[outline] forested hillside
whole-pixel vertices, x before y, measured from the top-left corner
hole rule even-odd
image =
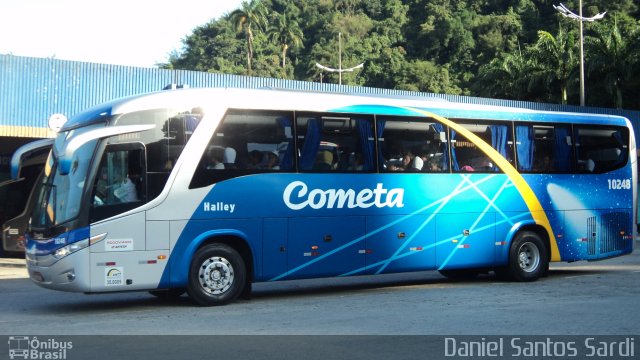
[[[562,16],[553,8],[561,1],[537,0],[248,0],[239,9],[200,26],[184,39],[184,48],[170,55],[167,62],[159,67],[338,83],[338,74],[321,70],[315,63],[338,69],[340,52],[343,70],[364,63],[364,68],[342,74],[343,84],[510,99],[579,104],[579,22]],[[584,43],[587,105],[640,109],[640,12],[637,0],[583,0],[583,17],[590,17],[607,11],[603,20],[584,23]],[[578,0],[566,0],[563,4],[578,13]]]

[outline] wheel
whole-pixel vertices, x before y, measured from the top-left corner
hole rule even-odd
[[[547,248],[538,234],[529,231],[525,231],[518,234],[512,243],[509,253],[509,263],[505,271],[508,276],[514,280],[526,282],[536,280],[545,274],[549,265],[549,260]]]
[[[464,280],[471,280],[477,277],[480,271],[476,269],[456,269],[454,270],[439,270],[440,274],[448,278],[448,279],[461,281]]]
[[[178,298],[185,293],[186,290],[183,288],[174,288],[176,289],[158,290],[149,291],[150,294],[156,297],[166,299],[174,299]]]
[[[187,291],[190,297],[197,303],[203,306],[222,305],[230,302],[236,299],[242,292],[245,287],[246,277],[246,268],[243,259],[236,250],[224,244],[208,244],[199,249],[196,253],[190,267]]]

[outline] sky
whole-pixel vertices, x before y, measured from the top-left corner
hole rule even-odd
[[[234,10],[240,6],[242,0],[0,0],[0,54],[10,54],[18,56],[40,57],[130,66],[153,67],[157,63],[167,62],[169,55],[173,50],[182,50],[182,39],[192,33],[193,29]]]

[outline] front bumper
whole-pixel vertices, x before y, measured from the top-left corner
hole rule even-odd
[[[26,256],[26,260],[29,276],[33,282],[42,287],[56,290],[72,292],[90,292],[90,286],[89,249],[87,248],[73,253],[59,260],[52,255],[36,256],[27,252]]]

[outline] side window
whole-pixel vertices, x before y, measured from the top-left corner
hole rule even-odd
[[[375,148],[373,122],[370,116],[353,116],[346,114],[318,114],[297,116],[297,137],[299,153],[298,163],[300,171],[337,172],[368,172],[375,171]]]
[[[110,140],[111,143],[125,143],[133,141],[138,141],[144,144],[146,148],[147,165],[147,172],[146,181],[149,200],[158,196],[164,188],[170,173],[189,139],[197,127],[204,115],[203,107],[189,107],[180,109],[171,109],[165,108],[126,113],[120,116],[116,121],[116,125],[130,125],[149,124],[156,125],[153,129],[139,133],[125,134]]]
[[[452,155],[452,167],[455,172],[497,172],[501,170],[494,163],[476,144],[465,137],[451,129]],[[496,150],[506,159],[511,162],[513,161],[513,146],[511,126],[503,124],[461,123],[459,124],[477,136]]]
[[[609,127],[599,127],[575,126],[576,138],[577,160],[578,172],[585,173],[604,173],[624,166],[628,160],[628,146],[629,136],[627,128]]]
[[[244,110],[230,110],[225,116],[211,138],[202,156],[191,183],[190,188],[206,186],[230,178],[254,173],[291,171],[295,168],[292,118],[291,113],[283,112]]]
[[[145,154],[143,144],[135,143],[123,144],[107,145],[104,152],[94,180],[92,196],[92,212],[91,217],[92,221],[100,220],[139,206],[146,201],[145,162]]]
[[[516,124],[515,130],[518,162],[518,170],[524,172],[551,173],[568,173],[573,172],[572,138],[570,125],[524,124]]]
[[[381,170],[387,172],[449,172],[449,156],[446,135],[446,128],[441,124],[428,119],[396,118],[389,118],[379,117],[377,123],[379,144],[381,156]]]

